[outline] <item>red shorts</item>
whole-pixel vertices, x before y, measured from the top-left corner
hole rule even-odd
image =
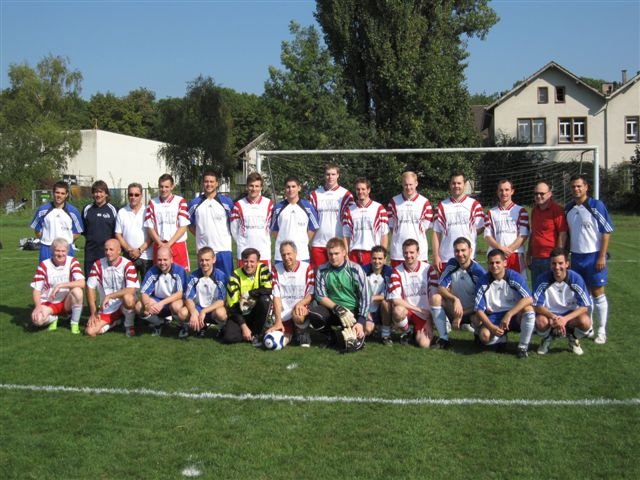
[[[327,252],[325,247],[310,247],[310,263],[313,269],[317,269],[321,265],[328,262]]]
[[[284,331],[285,335],[292,335],[294,331],[294,322],[291,320],[281,322],[283,323]]]
[[[47,307],[51,309],[52,311],[51,315],[59,315],[65,313],[69,313],[69,311],[65,309],[65,301],[57,303],[43,302],[42,305]]]
[[[173,262],[183,267],[188,271],[190,270],[190,265],[186,242],[176,242],[171,246],[171,250],[173,255]],[[157,251],[159,247],[158,245],[154,243],[153,248],[153,252],[154,264],[156,263],[157,257]]]
[[[371,252],[366,250],[352,250],[349,254],[349,259],[354,262],[362,266],[371,263]]]
[[[98,313],[98,317],[104,322],[109,325],[123,317],[123,313],[120,309],[115,312],[109,313]]]
[[[414,312],[410,311],[409,311],[407,315],[407,318],[410,323],[414,325],[414,331],[417,331],[424,330],[427,320],[423,319],[415,314]]]
[[[520,273],[524,270],[524,265],[523,256],[519,253],[512,253],[507,259],[507,267]]]

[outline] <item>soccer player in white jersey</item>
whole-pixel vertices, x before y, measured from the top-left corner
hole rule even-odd
[[[354,201],[351,192],[338,184],[340,169],[338,165],[330,163],[325,166],[324,173],[325,184],[313,191],[310,196],[310,202],[318,213],[319,227],[311,241],[310,256],[310,262],[313,268],[317,268],[328,261],[326,245],[331,238],[344,238],[342,220],[345,209]]]
[[[529,233],[529,218],[527,210],[523,207],[513,203],[512,197],[515,192],[512,182],[506,178],[498,182],[497,191],[498,205],[490,209],[485,216],[485,225],[484,236],[489,248],[496,248],[502,250],[507,257],[507,267],[520,273],[524,272],[526,266],[524,245]]]
[[[180,321],[179,338],[188,338],[188,325],[184,322],[188,320],[187,312],[183,308],[184,304],[183,299],[184,293],[187,283],[186,271],[183,267],[173,262],[172,251],[168,246],[162,246],[158,249],[156,263],[147,273],[142,283],[140,299],[135,306],[140,317],[151,325],[153,336],[161,336],[164,323],[170,323],[174,314]]]
[[[31,315],[32,323],[38,327],[46,326],[52,331],[57,329],[58,315],[71,312],[71,333],[80,334],[79,322],[82,310],[83,296],[83,289],[85,285],[85,278],[78,260],[68,255],[69,244],[65,238],[55,238],[51,245],[52,256],[39,264],[31,284],[33,301],[35,306]]]
[[[39,263],[51,257],[52,253],[51,246],[54,239],[61,238],[67,240],[69,247],[68,255],[74,256],[73,245],[74,240],[78,238],[84,229],[80,212],[72,205],[67,201],[69,196],[69,185],[63,181],[59,181],[54,184],[52,194],[52,201],[40,206],[35,213],[31,225],[34,230],[36,238],[40,239]]]
[[[433,246],[434,266],[440,273],[446,267],[446,263],[454,256],[453,241],[462,236],[470,240],[473,253],[476,249],[476,238],[484,229],[484,215],[481,204],[476,200],[464,194],[465,176],[461,173],[454,173],[450,178],[450,197],[440,202],[436,210],[432,236]]]
[[[119,241],[125,257],[132,261],[141,278],[144,278],[146,272],[153,264],[153,249],[150,247],[152,242],[144,226],[145,212],[142,202],[143,186],[138,183],[132,183],[127,187],[128,201],[130,202],[119,210],[116,218],[115,231],[115,237]]]
[[[470,241],[465,237],[458,237],[454,242],[454,258],[450,260],[441,275],[438,288],[439,295],[434,295],[432,299],[432,311],[434,315],[434,320],[440,335],[437,344],[440,348],[448,348],[449,340],[446,326],[447,316],[451,321],[451,325],[454,330],[463,329],[474,332],[478,322],[474,313],[475,297],[477,287],[481,278],[485,276],[487,272],[480,264],[473,259],[473,253]]]
[[[478,338],[480,342],[486,345],[498,345],[499,351],[503,349],[507,341],[507,332],[512,331],[519,331],[520,335],[517,353],[518,358],[523,359],[528,357],[528,348],[535,325],[535,316],[532,304],[532,298],[525,279],[521,274],[506,268],[506,256],[500,249],[494,249],[488,252],[488,273],[481,279],[476,293],[475,304],[475,311],[480,323]]]
[[[582,277],[571,269],[567,252],[561,248],[556,248],[551,253],[550,270],[539,277],[534,292],[533,301],[536,314],[536,331],[543,338],[537,352],[544,355],[548,352],[554,338],[567,336],[571,351],[578,355],[584,354],[578,339],[588,336],[592,331],[592,322],[588,312],[591,302],[588,289]]]
[[[189,320],[189,327],[201,337],[205,336],[208,325],[217,324],[219,328],[218,332],[221,333],[227,319],[227,313],[224,303],[226,291],[227,278],[221,270],[215,268],[216,254],[210,247],[202,247],[197,254],[199,268],[190,275],[185,294],[185,307]]]
[[[427,348],[431,345],[433,334],[432,322],[431,301],[432,296],[437,294],[437,274],[434,268],[426,262],[419,260],[419,243],[414,239],[406,239],[403,244],[403,250],[404,262],[393,269],[388,290],[388,300],[392,302],[392,319],[395,325],[405,332],[400,342],[406,343],[410,335],[410,328],[409,324],[413,325],[413,333],[416,344],[422,348]]]
[[[299,179],[294,176],[290,176],[285,179],[285,198],[274,207],[271,226],[272,235],[275,239],[275,262],[281,261],[280,246],[284,240],[292,240],[296,245],[299,261],[309,261],[309,244],[319,227],[317,212],[311,203],[300,198],[301,185]]]
[[[228,278],[233,270],[232,245],[232,238],[230,228],[231,213],[234,207],[233,201],[228,197],[218,192],[219,182],[218,174],[207,170],[202,176],[203,193],[192,200],[189,205],[190,231],[195,235],[197,252],[206,245],[212,248],[216,254],[216,268],[220,269]]]
[[[391,338],[391,305],[387,298],[387,293],[391,280],[392,268],[386,264],[386,260],[387,252],[386,248],[380,245],[375,245],[371,251],[371,262],[363,266],[363,270],[366,276],[371,298],[369,310],[372,322],[380,329],[381,339],[381,343],[386,346],[392,346],[393,342]]]
[[[571,259],[572,268],[582,276],[590,290],[592,296],[595,315],[596,332],[595,343],[600,344],[606,343],[607,339],[606,329],[608,316],[608,303],[605,290],[608,278],[608,247],[614,227],[605,204],[601,201],[588,196],[589,186],[585,175],[576,175],[571,178],[571,191],[573,199],[564,207],[569,231]]]
[[[93,337],[105,333],[119,324],[123,316],[126,337],[135,337],[135,292],[140,287],[136,270],[132,262],[122,257],[120,245],[117,239],[110,239],[105,242],[104,249],[104,257],[95,261],[91,268],[87,282],[87,301],[90,313],[85,333]],[[99,308],[96,304],[99,300]]]
[[[419,246],[419,260],[428,261],[428,253],[427,232],[432,226],[433,215],[432,206],[429,200],[417,192],[418,182],[417,174],[409,171],[402,174],[402,193],[393,197],[389,203],[387,210],[388,214],[389,228],[392,233],[391,248],[391,266],[399,266],[403,261],[403,245],[406,239],[413,239],[417,241]]]
[[[268,329],[267,333],[273,331],[283,331],[285,346],[290,342],[295,330],[297,331],[297,342],[302,347],[309,347],[311,343],[309,331],[308,308],[313,299],[314,289],[314,272],[309,263],[297,260],[297,250],[294,242],[286,240],[280,245],[280,252],[283,262],[272,266],[272,281],[273,311],[275,319],[274,325]]]
[[[374,201],[370,198],[371,184],[368,179],[360,177],[355,180],[354,189],[356,196],[356,201],[351,203],[344,211],[342,219],[344,237],[347,243],[349,252],[349,259],[361,265],[365,265],[371,263],[371,249],[378,244],[386,249],[388,245],[388,217],[386,209],[379,203]]]
[[[263,178],[258,172],[253,172],[247,176],[246,185],[247,195],[236,202],[231,213],[230,224],[231,233],[236,242],[238,266],[242,267],[241,253],[247,248],[256,248],[260,253],[260,261],[269,267],[271,256],[271,244],[270,227],[273,210],[273,202],[268,198],[262,196]]]
[[[171,248],[173,261],[189,271],[189,260],[187,248],[187,229],[190,224],[187,204],[184,198],[173,194],[174,180],[170,174],[164,174],[159,177],[158,185],[159,189],[159,196],[150,200],[146,208],[144,225],[150,237],[153,241],[154,263],[157,263],[157,252],[162,245]]]

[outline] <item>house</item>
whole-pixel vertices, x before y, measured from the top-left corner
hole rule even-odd
[[[488,129],[488,140],[491,144],[504,135],[517,140],[521,143],[536,146],[557,146],[582,144],[599,146],[600,165],[606,169],[630,160],[639,141],[638,128],[640,116],[640,73],[628,80],[624,70],[621,84],[616,89],[614,84],[605,84],[604,92],[600,92],[560,65],[552,61],[485,108],[485,125]]]

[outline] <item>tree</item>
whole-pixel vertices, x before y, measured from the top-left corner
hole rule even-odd
[[[92,96],[89,102],[89,115],[91,119],[91,125],[103,130],[144,138],[156,138],[156,132],[158,120],[157,107],[155,101],[155,93],[143,88],[131,91],[126,97],[118,97],[110,92],[104,93],[98,93]]]
[[[245,93],[241,93],[229,88],[221,88],[220,90],[224,103],[230,111],[232,119],[233,136],[234,142],[232,146],[232,151],[236,152],[242,148],[262,133],[269,130],[269,121],[270,117],[264,101],[261,97],[253,94]]]
[[[469,95],[464,85],[465,59],[468,55],[464,36],[484,38],[491,26],[497,22],[497,16],[484,0],[420,0],[391,2],[382,0],[317,0],[316,17],[324,32],[329,51],[337,64],[342,67],[343,77],[347,85],[346,98],[350,111],[375,129],[380,146],[397,148],[475,146],[479,141],[473,130],[469,104]],[[440,156],[438,160],[414,160],[413,166],[430,184],[443,185],[453,168],[470,169],[464,158]]]
[[[168,143],[160,152],[175,175],[184,188],[197,189],[202,172],[208,168],[213,168],[223,175],[231,174],[235,166],[231,150],[233,143],[231,114],[223,99],[220,89],[210,77],[199,76],[188,85],[186,97],[179,99],[161,100],[158,105],[160,119],[159,126],[159,135],[161,140]]]
[[[2,140],[0,144],[0,186],[2,190],[11,189],[16,196],[27,196],[32,189],[46,187],[53,180],[59,177],[66,166],[68,158],[72,156],[79,150],[81,143],[80,133],[75,129],[81,121],[77,108],[83,104],[79,96],[81,88],[82,76],[80,72],[69,68],[69,60],[62,57],[49,55],[43,59],[33,68],[26,64],[11,64],[8,73],[10,86],[1,92],[0,113],[0,133]]]

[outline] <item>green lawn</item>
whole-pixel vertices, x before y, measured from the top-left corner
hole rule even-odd
[[[636,354],[640,338],[636,308],[640,295],[635,283],[640,262],[637,250],[640,216],[615,216],[608,294],[610,307],[609,342],[602,347],[586,341],[582,358],[571,354],[563,341],[555,342],[549,355],[542,357],[532,352],[528,360],[518,361],[513,354],[498,354],[475,347],[468,334],[453,334],[454,345],[451,351],[428,351],[394,345],[391,349],[371,342],[360,354],[346,355],[314,347],[306,351],[294,346],[279,352],[258,351],[247,345],[223,346],[210,338],[179,341],[174,336],[152,337],[146,332],[131,340],[118,331],[96,339],[72,335],[64,325],[55,332],[27,330],[31,298],[28,285],[36,265],[37,253],[17,250],[18,238],[30,235],[28,214],[0,217],[0,347],[0,479],[55,479],[198,478],[268,479],[283,478],[445,478],[449,479],[640,478],[640,363]],[[422,399],[449,401],[455,399],[484,400],[488,403],[451,404],[410,403]],[[568,404],[497,403],[493,400],[566,400]],[[88,387],[87,391],[43,391],[44,386]],[[223,398],[204,398],[203,391],[230,395]],[[161,392],[181,392],[195,394],[161,396]],[[385,404],[374,399],[408,400]],[[32,386],[28,391],[8,385]],[[265,400],[260,394],[281,396]],[[358,396],[361,403],[348,402]]]

